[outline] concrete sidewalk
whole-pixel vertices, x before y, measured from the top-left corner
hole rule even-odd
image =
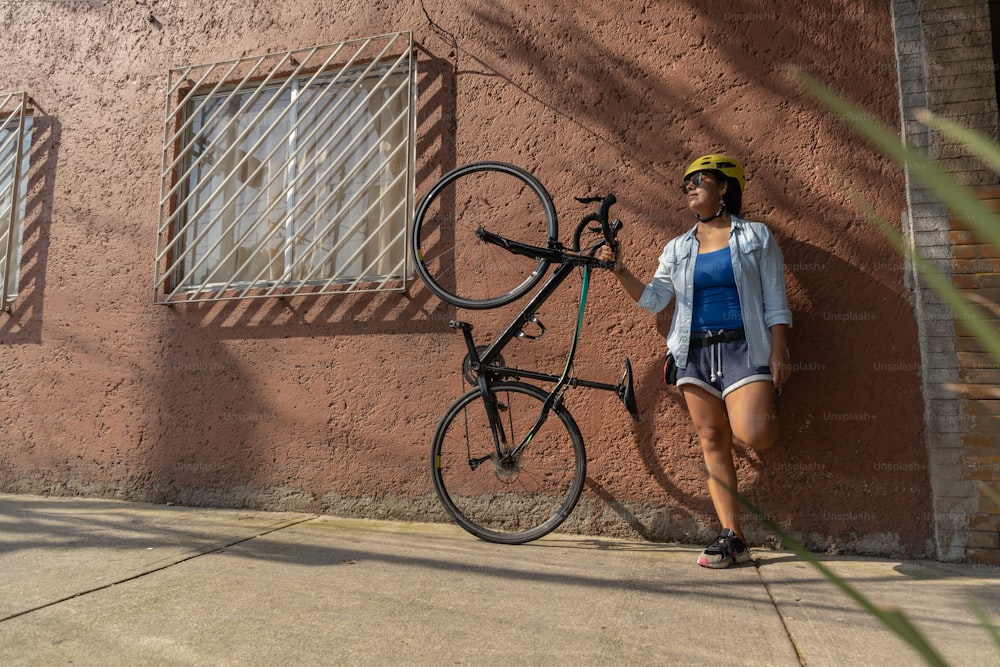
[[[809,566],[790,553],[755,550],[756,564],[714,572],[694,565],[698,547],[554,535],[529,545],[507,547],[481,542],[453,526],[351,520],[303,514],[198,509],[97,500],[0,495],[0,665],[515,665],[876,665],[921,664],[915,653]],[[902,608],[952,665],[1000,665],[1000,652],[969,607],[971,600],[1000,625],[1000,568],[858,558],[824,558],[825,562],[878,604]]]

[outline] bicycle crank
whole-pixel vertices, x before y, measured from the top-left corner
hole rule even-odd
[[[461,368],[463,377],[470,385],[476,385],[478,382],[478,375],[482,368],[476,368],[470,355],[468,353],[463,360]],[[497,355],[496,359],[491,365],[491,367],[498,368],[503,368],[507,366],[502,355]],[[487,345],[476,346],[477,357],[488,349]]]

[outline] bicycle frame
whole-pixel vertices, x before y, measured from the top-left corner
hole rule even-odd
[[[567,252],[555,242],[550,249],[521,244],[480,229],[477,233],[481,240],[501,246],[513,253],[546,260],[559,265],[532,297],[507,328],[480,355],[471,334],[472,324],[453,320],[450,324],[451,328],[461,329],[467,346],[471,369],[476,372],[494,439],[495,453],[499,461],[512,461],[525,448],[547,419],[549,412],[559,399],[560,392],[571,386],[599,389],[615,392],[626,404],[631,413],[634,409],[625,396],[631,394],[631,366],[626,358],[626,372],[627,386],[577,379],[569,375],[577,349],[589,285],[590,273],[593,268],[610,268],[608,264],[591,256]],[[536,317],[537,310],[562,284],[576,267],[583,267],[583,280],[576,324],[565,368],[561,376],[505,366],[495,365],[503,349],[515,338],[536,338],[525,333],[523,328],[532,323],[541,326]],[[510,377],[555,383],[555,387],[549,394],[534,426],[514,448],[507,451],[507,442],[491,387],[491,382],[501,377]],[[599,214],[592,214],[581,221],[574,235],[574,249],[579,249],[579,238],[583,228]],[[470,459],[469,464],[474,469],[492,457],[488,456],[477,459]],[[606,217],[609,203],[602,204],[603,226],[607,226]]]

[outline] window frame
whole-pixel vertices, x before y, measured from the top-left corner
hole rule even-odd
[[[30,151],[33,117],[28,108],[28,96],[25,92],[0,93],[0,175],[8,169],[12,171],[9,184],[0,183],[0,236],[0,305],[5,310],[10,311],[19,294],[20,267],[27,198],[27,178],[30,167]],[[13,141],[2,138],[3,133],[13,130]],[[5,150],[10,145],[10,151]]]
[[[296,50],[171,69],[168,80],[153,302],[159,304],[324,294],[403,290],[413,271],[406,238],[412,223],[415,182],[417,63],[410,32],[401,32]],[[361,186],[363,200],[375,198],[358,221],[316,223],[314,232],[300,232],[293,226],[302,205],[311,195],[300,198],[296,188],[344,190],[357,184],[314,176],[332,170],[319,157],[303,158],[312,148],[295,146],[300,131],[310,142],[324,124],[338,124],[329,142],[346,141],[349,147],[364,140],[375,144],[374,156],[383,161]],[[264,173],[272,173],[270,160],[291,135],[293,148],[276,171],[289,174],[279,194],[267,193],[265,215],[283,199],[289,208],[280,226],[264,227],[262,217],[244,217],[263,193],[255,195],[246,210],[228,214],[222,211],[202,222],[200,209],[190,218],[191,189],[202,190],[206,181],[222,176],[223,187],[241,172],[254,179],[262,170],[256,155],[243,154],[245,139],[260,133],[249,154],[274,133],[282,136],[267,157]],[[235,99],[239,106],[222,128],[253,118],[234,141],[205,149],[221,151],[224,159],[236,163],[231,172],[219,171],[198,182],[196,144],[208,131],[194,129],[198,117],[210,103],[218,106],[210,121]],[[356,242],[375,258],[355,275],[338,275],[339,250],[328,252],[312,267],[328,241],[344,230],[361,231]],[[254,245],[247,259],[222,273],[220,269],[240,247],[226,248],[220,238],[246,222]],[[209,282],[192,281],[193,271],[179,273],[188,261],[196,272],[212,253],[225,254],[208,273]],[[312,213],[308,220],[341,219],[352,212],[339,209],[336,201]],[[221,235],[201,257],[185,236],[194,231],[196,244],[208,232]],[[346,119],[330,114],[310,120],[313,108],[346,106]],[[281,252],[266,251],[257,237],[262,229],[265,243],[280,240]],[[261,276],[280,260],[280,277]],[[252,273],[262,261],[264,268],[252,278],[239,279],[241,271]],[[303,242],[310,250],[298,259],[295,254]],[[250,187],[243,183],[235,196],[243,196]],[[377,105],[381,95],[386,101],[374,111],[364,105]],[[264,98],[265,106],[254,114],[254,105]],[[217,184],[205,204],[219,196]],[[381,118],[391,101],[395,112]],[[391,142],[384,138],[391,131],[400,135]],[[311,177],[297,170],[305,162]],[[266,120],[272,109],[277,109],[277,119]],[[328,265],[321,276],[314,276],[318,267]],[[366,89],[371,77],[382,77]],[[369,270],[377,262],[382,273]],[[385,199],[392,210],[382,211]],[[277,100],[288,93],[287,102]],[[228,199],[222,209],[234,204]]]

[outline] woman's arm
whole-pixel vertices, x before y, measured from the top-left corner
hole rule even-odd
[[[623,264],[621,256],[621,244],[618,244],[617,250],[613,252],[608,246],[602,246],[598,251],[596,257],[602,261],[609,262],[614,261],[614,267],[613,272],[616,277],[627,293],[634,301],[638,301],[641,297],[645,289],[646,285],[632,274]]]
[[[776,324],[770,327],[771,339],[771,349],[769,359],[769,366],[775,387],[777,387],[785,383],[790,378],[791,372],[790,355],[787,343],[787,324]]]
[[[763,246],[759,259],[759,264],[765,325],[773,331],[775,325],[782,324],[792,327],[792,314],[788,305],[783,256],[775,238],[767,228],[763,227],[765,233]]]
[[[614,253],[606,246],[602,246],[595,256],[605,262],[614,262],[614,273],[627,294],[642,307],[653,313],[658,312],[667,306],[674,296],[673,283],[669,272],[664,265],[661,257],[661,263],[650,284],[646,284],[629,271],[624,265],[622,258],[621,243]]]

